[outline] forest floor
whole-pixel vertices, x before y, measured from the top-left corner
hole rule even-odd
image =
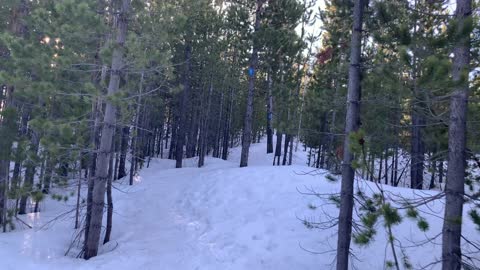
[[[136,177],[134,185],[130,186],[120,181],[115,183],[114,198],[114,221],[111,243],[102,247],[100,255],[88,261],[74,258],[79,248],[74,248],[68,256],[64,255],[77,231],[73,230],[75,197],[65,202],[58,202],[50,199],[40,205],[42,212],[19,217],[34,228],[19,225],[15,231],[0,235],[0,269],[41,269],[113,269],[117,270],[130,269],[221,270],[266,269],[284,270],[299,269],[332,269],[335,260],[336,228],[312,228],[304,224],[304,220],[328,224],[338,216],[338,209],[330,200],[303,194],[312,190],[324,194],[334,194],[339,192],[340,182],[328,180],[324,171],[316,171],[306,166],[306,154],[301,148],[295,153],[293,166],[271,167],[273,156],[265,154],[266,143],[252,144],[248,168],[238,168],[240,149],[233,150],[229,161],[207,158],[205,168],[196,169],[196,159],[185,160],[184,169],[174,169],[174,161],[156,159]],[[443,201],[436,201],[420,208],[420,212],[429,222],[430,229],[425,233],[418,229],[416,222],[405,217],[403,223],[394,227],[393,231],[397,241],[396,252],[401,261],[405,255],[415,268],[420,268],[439,260],[441,252],[441,237],[426,242],[442,231]],[[367,247],[353,245],[354,258],[353,263],[358,269],[385,269],[386,261],[392,261],[392,255],[382,221],[379,222],[375,238]],[[402,188],[384,187],[388,196],[394,198],[403,197],[412,199],[435,195],[435,191],[414,191]],[[471,241],[480,241],[480,235],[471,221],[466,217],[464,224],[464,233]],[[357,188],[369,193],[377,190],[377,186],[370,182],[356,180]],[[439,269],[438,263],[425,269]]]

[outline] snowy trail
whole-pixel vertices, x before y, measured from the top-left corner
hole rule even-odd
[[[338,211],[335,206],[312,196],[301,195],[298,191],[312,188],[323,193],[337,193],[340,186],[338,182],[327,181],[324,174],[309,175],[312,169],[304,166],[306,155],[300,150],[294,159],[296,166],[271,167],[272,156],[264,154],[265,144],[252,144],[250,164],[248,168],[238,168],[239,148],[233,151],[230,161],[208,158],[204,168],[196,168],[196,159],[185,160],[184,169],[174,169],[174,160],[153,160],[150,168],[144,169],[136,179],[133,186],[116,182],[114,193],[114,224],[111,243],[101,249],[102,254],[88,261],[63,256],[74,232],[72,214],[58,221],[46,230],[38,230],[42,224],[59,214],[72,208],[72,203],[59,203],[48,200],[43,212],[21,217],[34,226],[34,230],[26,229],[0,235],[0,269],[44,270],[48,269],[97,270],[123,269],[170,270],[253,270],[330,269],[334,260],[334,252],[316,254],[306,251],[322,252],[334,250],[336,241],[336,232],[334,228],[324,230],[307,228],[300,220],[326,221],[326,214],[336,218]],[[391,259],[384,230],[380,222],[375,241],[366,247],[352,246],[359,261],[355,261],[356,269],[384,269],[386,260]],[[441,229],[441,220],[434,216],[442,213],[442,201],[423,209],[432,229],[426,233],[420,233],[414,222],[406,220],[400,226],[394,227],[394,233],[406,246],[437,234]],[[416,268],[436,260],[440,254],[439,246],[430,244],[425,246],[409,248],[405,251]],[[418,196],[412,190],[399,188],[386,187],[388,192],[409,197]],[[471,221],[466,220],[464,231],[478,241],[479,237]],[[368,182],[358,181],[358,185],[368,189],[373,187]]]

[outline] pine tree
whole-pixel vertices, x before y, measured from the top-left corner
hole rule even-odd
[[[112,152],[112,140],[116,118],[116,106],[111,99],[116,94],[119,89],[122,69],[124,66],[124,48],[127,36],[128,26],[128,20],[130,8],[130,0],[122,0],[116,28],[115,47],[112,53],[112,62],[106,104],[105,113],[100,140],[99,150],[96,162],[96,169],[93,189],[92,192],[92,201],[91,218],[90,223],[85,226],[89,226],[89,232],[87,236],[84,254],[85,259],[89,259],[97,255],[102,223],[106,183],[108,179],[108,161]]]
[[[472,30],[472,1],[468,0],[458,0],[456,8],[454,21],[452,21],[454,46],[453,52],[454,56],[453,59],[452,78],[455,83],[454,91],[451,96],[450,107],[450,114],[448,148],[448,165],[447,180],[445,190],[446,195],[445,204],[444,222],[442,232],[442,269],[462,269],[462,253],[461,248],[462,226],[465,185],[466,141],[466,121],[468,107],[469,85],[470,57],[470,34]]]
[[[341,196],[338,229],[337,254],[337,270],[341,269],[347,270],[349,260],[352,225],[354,182],[355,172],[352,163],[354,156],[351,149],[351,145],[355,143],[351,141],[360,127],[360,110],[361,88],[361,61],[362,41],[363,13],[366,3],[362,0],[357,0],[354,7],[352,32],[350,50],[350,62],[348,82],[347,109],[343,160],[342,167],[342,177]]]

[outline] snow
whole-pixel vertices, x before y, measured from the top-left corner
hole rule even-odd
[[[328,221],[329,217],[338,217],[337,207],[318,197],[301,194],[312,189],[320,193],[333,194],[339,192],[340,183],[327,180],[325,171],[317,171],[305,166],[306,154],[301,147],[295,154],[293,166],[271,166],[273,156],[265,154],[266,145],[262,142],[251,146],[249,168],[239,168],[240,149],[233,149],[229,162],[208,157],[204,168],[196,168],[196,159],[185,160],[184,169],[174,169],[174,161],[156,159],[136,177],[134,186],[128,186],[126,182],[116,182],[114,192],[114,219],[112,242],[102,247],[100,256],[87,261],[74,258],[79,249],[74,249],[69,256],[63,256],[77,231],[73,230],[74,212],[70,212],[50,223],[58,215],[73,210],[75,199],[64,202],[47,201],[42,204],[42,212],[19,217],[31,225],[33,229],[19,227],[15,231],[0,235],[0,258],[2,269],[70,269],[75,270],[98,269],[149,269],[202,270],[225,269],[229,270],[254,269],[288,270],[293,269],[331,269],[335,258],[336,229],[311,229],[304,225],[302,220],[317,221]],[[403,223],[393,228],[395,236],[401,243],[416,269],[439,259],[441,238],[417,247],[418,242],[441,233],[443,210],[443,200],[421,207],[420,212],[430,223],[430,230],[424,234],[416,226],[416,222],[405,218]],[[386,260],[393,260],[382,223],[377,226],[378,233],[372,243],[365,247],[352,245],[357,259],[352,261],[358,269],[384,269]],[[403,188],[384,187],[388,197],[397,195],[412,198],[418,198],[438,194],[434,191],[414,191]],[[464,233],[473,241],[479,241],[479,235],[471,221],[466,218],[464,222]],[[377,188],[373,183],[357,180],[357,188],[369,193]],[[438,263],[430,269],[439,269]],[[402,252],[398,248],[397,252],[401,258]]]

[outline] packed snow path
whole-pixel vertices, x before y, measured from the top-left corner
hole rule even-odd
[[[112,242],[101,248],[101,255],[88,261],[63,256],[74,234],[72,214],[68,214],[45,227],[43,225],[57,215],[73,208],[73,200],[63,203],[47,200],[41,213],[20,217],[32,225],[35,229],[19,228],[14,232],[0,235],[0,253],[1,269],[41,270],[46,269],[116,269],[215,270],[271,269],[280,270],[303,269],[330,269],[334,262],[334,252],[336,241],[336,229],[321,230],[307,228],[301,220],[322,221],[328,220],[327,214],[335,218],[338,214],[336,207],[313,196],[301,195],[298,190],[306,191],[311,187],[322,193],[334,193],[339,191],[339,182],[326,181],[324,172],[309,174],[313,169],[305,166],[305,153],[300,151],[295,155],[295,166],[271,167],[272,156],[264,154],[266,144],[254,144],[251,150],[251,159],[247,168],[238,168],[239,150],[234,150],[230,161],[208,158],[204,168],[197,169],[195,159],[185,160],[184,169],[174,169],[174,161],[156,159],[135,178],[135,184],[131,187],[123,183],[116,183],[114,193],[115,208]],[[392,260],[383,227],[379,224],[376,240],[367,247],[353,246],[358,259],[353,262],[360,269],[384,269],[386,260]],[[401,225],[394,228],[395,234],[404,246],[410,246],[440,232],[442,223],[437,216],[442,216],[443,202],[436,202],[427,209],[431,230],[426,234],[419,231],[414,222],[406,220]],[[405,249],[410,260],[416,268],[437,260],[440,255],[440,239],[421,247]],[[411,197],[416,196],[412,190],[396,188],[386,188],[393,193]],[[465,232],[478,241],[477,233],[472,223],[467,220]],[[360,185],[368,187],[368,183],[359,180]]]

